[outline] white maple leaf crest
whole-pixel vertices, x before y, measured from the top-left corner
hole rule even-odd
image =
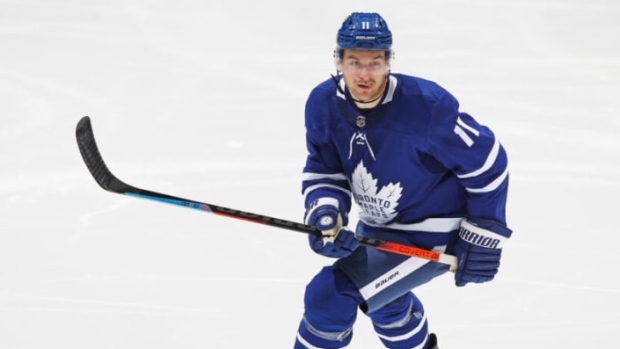
[[[382,224],[391,221],[397,214],[396,210],[402,193],[402,187],[400,183],[389,183],[378,190],[377,185],[377,180],[368,171],[361,161],[355,169],[352,175],[352,190],[355,201],[361,209],[360,218],[370,223],[377,223]]]

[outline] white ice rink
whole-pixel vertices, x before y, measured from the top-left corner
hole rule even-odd
[[[614,0],[506,0],[376,1],[128,0],[86,1],[0,0],[0,349],[80,349],[291,348],[302,309],[304,285],[328,260],[310,252],[304,235],[109,193],[98,187],[83,164],[75,142],[75,125],[82,116],[90,115],[100,149],[111,170],[123,180],[138,187],[300,222],[303,214],[300,177],[305,158],[303,110],[309,90],[333,73],[332,54],[337,30],[350,11],[380,11],[395,35],[393,70],[436,80],[460,100],[462,109],[493,128],[510,154],[512,175],[507,219],[515,234],[505,249],[501,270],[493,283],[456,288],[448,274],[417,290],[442,349],[620,348],[619,213],[620,177],[620,3]],[[367,319],[359,316],[351,349],[382,348]]]

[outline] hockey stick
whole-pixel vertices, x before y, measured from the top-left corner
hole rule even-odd
[[[317,228],[299,223],[258,214],[195,201],[152,191],[138,188],[123,182],[114,175],[107,167],[100,153],[94,137],[90,119],[87,115],[79,120],[76,129],[76,137],[79,150],[88,169],[95,180],[104,190],[119,194],[166,203],[203,211],[217,215],[275,227],[297,232],[321,236],[321,232]],[[456,257],[454,256],[397,243],[362,237],[358,237],[360,244],[372,247],[382,251],[425,259],[449,265],[453,268],[456,266]]]

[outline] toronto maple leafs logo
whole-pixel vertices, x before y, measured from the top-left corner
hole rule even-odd
[[[402,187],[400,183],[389,183],[380,189],[377,186],[377,181],[367,169],[361,161],[354,170],[352,176],[352,190],[355,201],[362,210],[360,218],[371,223],[383,224],[393,220],[397,213],[396,208],[402,193]]]

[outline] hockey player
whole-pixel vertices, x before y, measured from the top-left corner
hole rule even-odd
[[[379,338],[388,349],[422,349],[437,348],[437,337],[430,332],[422,303],[411,290],[447,272],[447,265],[385,252],[359,245],[355,235],[408,244],[457,255],[458,265],[454,276],[456,286],[492,281],[498,270],[503,243],[512,235],[506,224],[505,210],[508,186],[507,154],[492,131],[459,109],[457,99],[433,81],[391,72],[392,50],[392,35],[384,19],[378,13],[353,13],[345,19],[337,34],[337,46],[334,53],[338,74],[314,88],[308,98],[305,111],[305,120],[308,155],[304,170],[302,187],[306,206],[305,223],[322,231],[323,237],[309,236],[310,247],[321,255],[337,258],[334,264],[323,268],[307,285],[304,298],[305,310],[298,329],[294,347],[298,349],[345,348],[352,340],[352,329],[359,309],[370,319]],[[360,209],[359,221],[354,232],[346,228],[353,200]]]

